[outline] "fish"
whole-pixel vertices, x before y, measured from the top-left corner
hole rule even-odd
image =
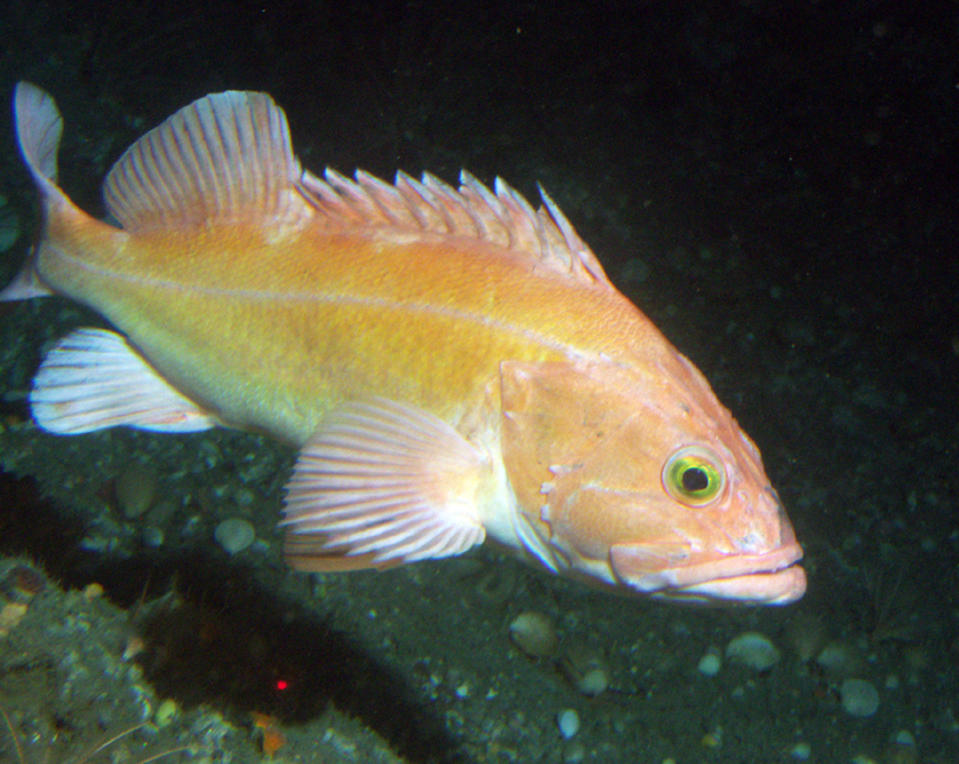
[[[28,403],[35,426],[54,435],[79,435],[119,425],[162,433],[196,432],[219,426],[263,433],[298,450],[281,509],[285,559],[296,570],[322,572],[379,569],[460,555],[488,540],[543,570],[616,592],[687,603],[779,605],[797,601],[806,589],[801,546],[754,444],[715,395],[706,379],[612,283],[599,261],[545,189],[537,207],[499,177],[490,187],[463,170],[455,187],[426,172],[418,179],[399,171],[392,184],[358,169],[351,178],[328,168],[320,177],[303,168],[294,154],[286,115],[266,92],[226,91],[197,99],[140,138],[118,158],[102,184],[108,217],[102,221],[77,208],[57,184],[57,156],[63,122],[53,98],[35,84],[20,82],[14,93],[15,135],[43,209],[40,230],[20,272],[0,295],[4,301],[59,295],[93,308],[112,328],[77,328],[48,350],[32,382]]]

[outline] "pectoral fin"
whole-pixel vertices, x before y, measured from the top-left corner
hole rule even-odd
[[[319,571],[385,567],[425,559],[456,555],[485,540],[485,530],[478,516],[477,493],[483,469],[483,455],[447,423],[425,411],[381,398],[368,402],[346,404],[331,412],[301,453],[288,484],[283,524],[287,528],[286,557],[291,566],[302,570]]]

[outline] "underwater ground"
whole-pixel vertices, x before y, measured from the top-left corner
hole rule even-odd
[[[756,442],[805,548],[810,590],[799,603],[785,608],[700,610],[619,598],[539,573],[487,548],[458,559],[375,573],[306,576],[285,568],[276,520],[294,453],[259,436],[223,431],[173,437],[121,430],[68,438],[43,434],[30,421],[24,398],[45,347],[77,326],[103,324],[98,317],[62,299],[0,304],[0,760],[6,762],[713,762],[858,762],[954,764],[959,758],[959,389],[959,150],[959,6],[952,2],[493,3],[457,10],[424,2],[121,4],[10,1],[0,11],[0,98],[8,103],[15,81],[27,78],[52,92],[65,118],[60,181],[79,207],[103,215],[99,184],[113,161],[138,136],[196,97],[226,88],[265,89],[286,109],[303,165],[313,169],[432,172],[451,182],[463,166],[487,182],[498,174],[533,199],[541,181],[599,256],[612,279],[702,371]],[[0,282],[10,278],[25,257],[38,212],[6,117],[0,121]]]

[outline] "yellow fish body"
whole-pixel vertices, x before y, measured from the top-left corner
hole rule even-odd
[[[359,171],[353,181],[328,170],[322,179],[302,169],[292,151],[285,115],[266,94],[232,91],[200,98],[143,137],[118,160],[103,185],[107,207],[121,228],[98,221],[76,208],[56,185],[56,154],[63,122],[51,97],[34,85],[20,83],[14,100],[21,152],[40,191],[44,212],[43,232],[24,270],[0,297],[14,300],[56,292],[83,303],[103,314],[119,331],[78,329],[49,351],[35,378],[30,401],[35,422],[52,433],[73,434],[119,425],[179,433],[222,425],[266,432],[300,449],[284,507],[287,560],[304,571],[380,567],[459,554],[490,537],[546,569],[625,591],[683,600],[780,604],[797,600],[806,589],[800,547],[752,443],[716,398],[705,379],[609,281],[598,261],[545,192],[539,210],[499,180],[492,191],[464,172],[458,190],[427,174],[418,181],[400,173],[392,186]]]

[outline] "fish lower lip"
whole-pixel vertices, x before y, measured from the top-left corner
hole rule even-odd
[[[629,570],[633,556],[628,546],[614,547],[612,551],[613,566],[627,584],[653,596],[695,602],[737,603],[778,605],[791,603],[802,597],[806,588],[806,577],[803,569],[798,563],[804,554],[798,543],[792,543],[760,555],[730,555],[707,561],[655,570]],[[641,553],[636,559],[642,559]]]
[[[785,605],[796,601],[802,597],[806,588],[806,577],[804,569],[798,563],[787,568],[771,573],[757,573],[727,578],[716,579],[693,585],[656,593],[668,598],[695,602],[730,603],[774,605]]]

